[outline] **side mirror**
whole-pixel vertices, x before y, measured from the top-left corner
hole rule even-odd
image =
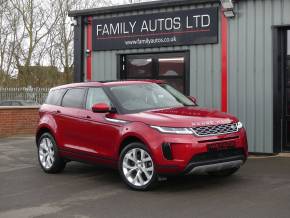
[[[196,98],[192,96],[188,96],[189,99],[195,104],[197,104],[197,99]]]
[[[95,113],[107,113],[111,111],[111,109],[109,105],[105,103],[97,103],[99,104],[94,104],[92,107],[92,111]]]

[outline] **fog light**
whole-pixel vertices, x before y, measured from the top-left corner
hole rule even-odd
[[[172,154],[170,143],[163,143],[162,145],[162,149],[164,157],[168,160],[172,160],[173,159]]]

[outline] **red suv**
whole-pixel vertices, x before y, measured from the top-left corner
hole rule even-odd
[[[206,173],[216,176],[228,176],[237,171],[246,160],[248,155],[246,133],[240,121],[233,116],[214,110],[203,109],[196,105],[194,98],[186,96],[167,84],[160,81],[117,81],[113,82],[89,82],[65,85],[51,89],[45,103],[40,108],[40,120],[36,136],[39,164],[46,173],[56,173],[63,170],[67,162],[74,160],[107,165],[118,169],[123,180],[129,187],[139,190],[144,190],[151,187],[161,178],[168,175],[179,174]]]

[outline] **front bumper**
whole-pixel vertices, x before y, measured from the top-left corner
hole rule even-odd
[[[238,168],[244,164],[247,159],[248,153],[248,148],[245,129],[243,129],[236,133],[221,135],[222,136],[202,137],[196,137],[188,135],[186,136],[180,136],[164,134],[158,138],[158,141],[155,147],[153,147],[152,151],[157,167],[158,174],[168,175],[166,174],[187,174],[203,172],[217,171],[230,168]],[[214,151],[216,150],[209,150],[207,145],[214,143],[226,143],[229,142],[233,142],[235,146],[228,149]],[[170,144],[170,149],[166,149],[164,149],[163,143]],[[169,150],[172,154],[168,155]]]
[[[242,156],[238,157],[231,157],[218,160],[219,159],[216,160],[200,162],[195,162],[191,163],[187,166],[185,170],[185,174],[198,174],[212,172],[226,170],[226,169],[239,168],[242,166],[245,161],[244,157]]]

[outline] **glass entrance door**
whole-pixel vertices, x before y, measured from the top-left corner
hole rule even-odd
[[[189,81],[188,52],[179,52],[177,53],[160,53],[148,54],[126,55],[121,55],[120,58],[121,64],[120,75],[121,79],[149,79],[164,80],[178,90],[185,94],[189,94]]]
[[[283,151],[290,151],[290,30],[287,30],[287,48],[285,64],[285,108],[285,113],[286,131],[286,143],[284,143]]]

